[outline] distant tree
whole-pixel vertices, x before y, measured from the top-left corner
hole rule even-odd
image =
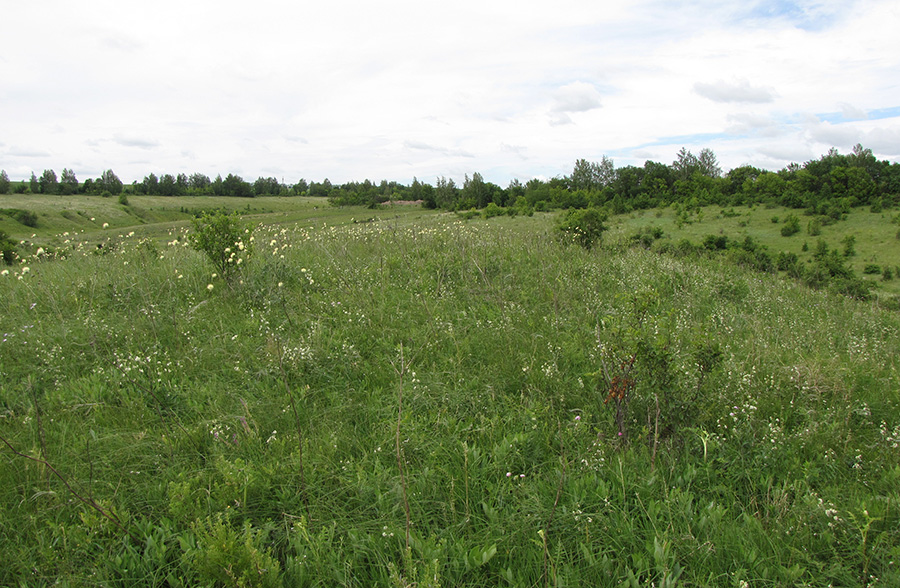
[[[175,182],[176,189],[175,191],[176,195],[183,195],[188,193],[189,189],[189,181],[187,175],[183,173],[179,173],[176,177]]]
[[[475,172],[470,180],[467,174],[464,179],[464,183],[460,195],[459,207],[468,208],[474,207],[479,208],[484,208],[491,200],[491,193],[489,188],[484,181],[480,173]]]
[[[218,196],[222,196],[226,194],[224,181],[219,173],[214,181],[212,181],[210,187],[212,194]]]
[[[292,186],[292,192],[296,195],[302,195],[306,194],[309,189],[309,185],[305,179],[301,178],[299,181]]]
[[[204,193],[209,190],[212,182],[211,182],[209,177],[201,173],[193,173],[188,179],[188,185],[190,190],[196,193]]]
[[[252,186],[248,182],[244,181],[241,177],[233,174],[228,174],[223,183],[225,194],[229,196],[242,197],[253,197],[254,195]]]
[[[29,189],[31,193],[35,194],[40,193],[40,183],[33,171],[29,181]]]
[[[699,171],[699,161],[697,157],[693,155],[690,151],[683,147],[677,154],[677,159],[672,163],[672,167],[678,179],[683,180],[689,180],[695,171]]]
[[[107,191],[112,195],[117,195],[121,193],[123,189],[123,183],[110,168],[102,173],[98,181],[99,185],[99,192]]]
[[[163,174],[159,179],[158,190],[158,194],[164,196],[176,196],[176,180],[174,176],[170,174]]]
[[[719,178],[722,174],[721,168],[713,151],[708,148],[703,148],[700,153],[697,159],[699,170],[703,175],[713,178]]]
[[[611,184],[615,177],[615,169],[613,160],[604,155],[600,162],[589,162],[583,158],[576,161],[575,166],[569,180],[569,188],[575,190],[599,190]]]
[[[60,182],[58,188],[59,193],[64,194],[75,194],[78,190],[79,183],[73,170],[64,168],[62,172]]]
[[[54,194],[58,193],[59,184],[55,170],[49,169],[44,171],[39,181],[40,191],[43,194]]]
[[[435,192],[435,201],[437,207],[446,210],[455,210],[459,197],[458,190],[453,179],[441,177],[436,181]]]
[[[0,194],[8,194],[10,191],[10,187],[11,183],[6,171],[4,170],[0,170]]]
[[[323,197],[328,197],[334,188],[330,181],[326,178],[322,183],[312,182],[309,185],[308,192],[310,196]]]
[[[253,188],[254,194],[258,196],[271,195],[277,195],[281,193],[282,186],[276,178],[272,177],[262,178],[264,177],[260,177],[253,183]]]
[[[152,195],[159,195],[159,178],[152,172],[143,179],[141,186],[141,192],[145,194]]]

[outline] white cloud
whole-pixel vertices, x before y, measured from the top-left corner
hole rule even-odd
[[[880,135],[860,113],[897,107],[896,74],[900,66],[896,5],[889,0],[843,3],[800,0],[789,4],[760,0],[743,3],[630,0],[612,5],[584,0],[561,0],[553,5],[507,1],[431,4],[406,0],[285,3],[260,0],[250,8],[226,2],[159,0],[152,7],[130,3],[78,3],[50,0],[14,3],[3,11],[6,22],[41,22],[42,42],[34,44],[29,27],[8,27],[0,39],[0,123],[6,144],[26,148],[7,148],[1,165],[10,170],[75,167],[78,177],[111,167],[126,181],[151,173],[234,173],[340,181],[383,178],[405,181],[481,171],[486,179],[503,185],[512,177],[567,174],[578,157],[597,161],[605,153],[622,153],[616,165],[642,164],[643,152],[658,161],[673,161],[680,138],[705,142],[687,148],[713,147],[725,169],[755,158],[775,167],[788,162],[759,150],[776,141],[785,153],[827,148],[829,141],[877,140],[888,149],[892,129],[882,119]],[[827,113],[841,110],[844,123],[798,122],[798,113]]]
[[[774,100],[773,92],[766,88],[751,86],[747,79],[734,82],[726,82],[721,80],[713,83],[704,83],[698,82],[694,84],[693,88],[696,93],[715,102],[730,103],[768,103]]]

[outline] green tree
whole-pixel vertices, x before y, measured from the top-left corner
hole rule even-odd
[[[292,190],[293,194],[298,195],[305,195],[309,189],[309,185],[305,179],[301,178],[298,182],[293,185]]]
[[[464,179],[464,183],[460,195],[459,207],[463,208],[469,208],[473,207],[480,208],[484,208],[492,199],[490,190],[480,173],[475,172],[470,180],[467,174]]]
[[[721,168],[713,151],[708,148],[702,148],[697,159],[697,164],[700,172],[704,175],[711,178],[719,178],[722,174]]]
[[[141,186],[142,193],[150,195],[159,195],[159,178],[152,172],[143,179]]]
[[[611,184],[615,177],[615,169],[613,160],[604,155],[600,162],[589,162],[583,158],[576,161],[573,171],[569,179],[569,188],[573,190],[599,190]]]
[[[99,185],[99,192],[107,191],[112,195],[117,195],[122,192],[124,185],[123,183],[113,171],[111,168],[102,173],[98,181]]]
[[[205,193],[209,190],[211,183],[210,178],[204,174],[200,173],[193,173],[188,179],[188,186],[191,191],[198,194]]]
[[[32,171],[29,183],[29,190],[32,194],[36,194],[40,193],[40,181]]]
[[[452,178],[444,178],[442,175],[436,182],[434,197],[435,196],[436,207],[446,210],[455,210],[459,198],[458,190]]]
[[[4,170],[0,170],[0,194],[8,194],[10,190],[11,183],[6,171]]]
[[[55,171],[51,169],[46,169],[43,173],[39,181],[40,191],[43,194],[54,194],[58,193],[59,182]]]
[[[75,194],[78,190],[79,183],[73,170],[64,168],[62,172],[58,190],[60,194]]]
[[[176,180],[174,176],[170,174],[163,174],[159,180],[158,191],[159,195],[168,196],[175,196],[177,191]]]
[[[223,182],[225,194],[229,196],[242,197],[253,197],[254,195],[252,186],[248,182],[244,181],[241,177],[233,174],[228,174]]]

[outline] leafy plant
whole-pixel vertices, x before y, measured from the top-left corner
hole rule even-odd
[[[4,232],[0,230],[0,255],[5,263],[8,265],[12,265],[15,261],[16,257],[16,243]]]
[[[190,242],[193,248],[204,253],[209,259],[218,273],[226,278],[234,275],[252,254],[253,239],[251,229],[244,226],[237,214],[226,214],[219,212],[214,214],[206,213],[192,221],[194,231],[190,236]]]
[[[586,249],[590,249],[601,241],[602,233],[608,228],[603,224],[607,218],[607,214],[599,208],[593,207],[585,209],[571,209],[564,213],[557,225],[557,231],[564,239],[578,244]]]

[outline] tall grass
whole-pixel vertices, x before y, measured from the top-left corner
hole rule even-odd
[[[50,463],[73,489],[125,524],[127,533],[71,492],[46,466],[5,449],[0,466],[0,585],[196,586],[549,585],[702,586],[897,585],[900,580],[898,365],[900,324],[897,314],[707,260],[688,262],[615,245],[589,251],[563,245],[532,219],[468,222],[444,214],[409,222],[385,220],[341,226],[263,225],[256,229],[256,256],[240,274],[226,283],[182,240],[152,246],[128,239],[107,255],[86,254],[17,268],[0,282],[0,433],[16,451]],[[607,380],[631,354],[636,356],[621,438]],[[704,372],[698,364],[703,349],[720,353]]]

